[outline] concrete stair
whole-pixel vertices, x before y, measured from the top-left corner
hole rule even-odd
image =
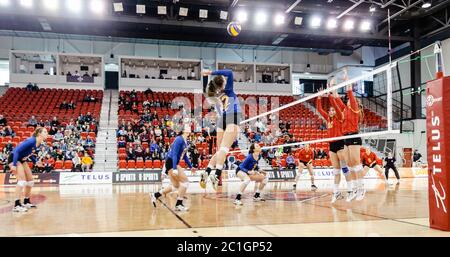
[[[97,137],[94,162],[95,162],[93,170],[95,172],[111,172],[118,171],[118,164],[117,141],[116,135],[118,124],[118,90],[105,90],[101,110],[99,126]]]

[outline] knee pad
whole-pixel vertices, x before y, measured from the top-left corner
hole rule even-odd
[[[340,169],[333,169],[333,175],[335,176],[340,175]]]
[[[269,180],[270,179],[266,176],[262,182],[262,183],[267,184]]]
[[[243,181],[244,184],[246,185],[250,184],[251,181],[249,177],[247,176]]]
[[[33,187],[34,185],[34,181],[27,181],[26,184],[27,187]]]
[[[357,165],[353,167],[352,167],[354,172],[361,172],[363,170],[363,166],[360,164],[358,165]]]
[[[180,182],[180,186],[182,186],[186,188],[187,190],[188,188],[190,183],[188,182],[190,181],[185,181],[187,182]]]
[[[17,183],[17,186],[21,187],[25,187],[27,184],[27,182],[23,180],[19,180]]]
[[[349,169],[347,166],[343,166],[345,167],[342,167],[342,171],[344,174],[344,175],[348,174],[350,170]]]
[[[229,148],[227,147],[220,147],[219,151],[221,151],[225,153],[226,155],[229,151]]]
[[[347,164],[344,160],[340,160],[340,166],[342,167],[346,167],[347,165]]]

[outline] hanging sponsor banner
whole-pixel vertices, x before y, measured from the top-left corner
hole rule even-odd
[[[161,182],[162,177],[161,176],[161,170],[154,170],[144,171],[140,170],[142,171],[126,171],[114,172],[112,175],[112,183],[156,183]]]
[[[94,83],[94,77],[88,76],[66,76],[66,80],[67,82],[84,83]]]
[[[49,173],[35,173],[32,175],[35,184],[59,184],[59,180],[60,176],[59,172],[53,172]],[[17,183],[17,179],[15,175],[11,173],[6,173],[5,175],[4,184],[15,184]]]
[[[108,184],[112,183],[112,172],[61,172],[60,175],[60,185],[87,184]]]

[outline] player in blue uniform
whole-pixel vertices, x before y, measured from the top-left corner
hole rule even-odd
[[[233,74],[231,70],[220,70],[216,71],[203,71],[202,76],[215,75],[215,76],[204,88],[204,94],[209,103],[215,106],[216,112],[218,116],[217,124],[217,151],[211,158],[205,173],[202,174],[200,184],[204,189],[208,177],[208,175],[216,191],[218,188],[218,184],[227,154],[234,141],[236,140],[239,132],[239,125],[242,119],[242,113],[238,98],[234,91],[233,82]],[[212,169],[216,168],[215,174],[211,174]]]
[[[8,158],[8,163],[10,167],[12,173],[16,176],[17,180],[16,193],[16,198],[13,210],[15,212],[26,212],[30,208],[35,208],[36,206],[30,202],[31,190],[34,184],[32,173],[27,161],[28,156],[32,153],[33,149],[36,149],[47,139],[48,133],[46,129],[41,126],[34,131],[33,135],[29,138],[20,143],[11,153]],[[24,194],[24,201],[22,206],[21,199]]]
[[[242,181],[239,192],[236,197],[234,204],[237,205],[242,205],[241,198],[246,188],[251,181],[255,181],[255,183],[259,183],[259,187],[256,187],[256,191],[253,198],[254,201],[264,201],[260,194],[260,193],[264,188],[268,181],[268,177],[267,177],[265,172],[261,170],[258,166],[258,162],[261,158],[261,148],[258,143],[253,143],[250,147],[248,156],[246,158],[238,167],[236,170],[236,174],[238,178]]]
[[[165,160],[165,174],[169,176],[170,181],[170,185],[166,187],[155,193],[150,193],[151,200],[155,208],[156,206],[156,202],[158,198],[170,192],[174,189],[178,191],[177,201],[175,206],[175,210],[180,211],[186,211],[189,209],[183,205],[183,200],[185,196],[187,190],[189,186],[189,181],[187,177],[184,172],[183,168],[179,164],[182,159],[183,159],[191,170],[195,173],[195,169],[192,165],[187,155],[188,145],[186,141],[190,134],[191,134],[191,130],[189,125],[184,126],[184,130],[180,132],[174,141],[169,151]]]

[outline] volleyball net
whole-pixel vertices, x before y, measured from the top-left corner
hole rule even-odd
[[[312,93],[304,94],[294,97],[280,97],[276,99],[272,98],[268,101],[256,101],[257,109],[248,101],[244,101],[245,119],[240,122],[241,128],[250,142],[258,142],[263,146],[263,150],[276,149],[286,152],[286,148],[299,148],[303,145],[309,144],[315,148],[329,149],[329,142],[337,140],[362,137],[366,142],[372,138],[388,137],[390,135],[399,133],[406,127],[402,120],[411,118],[412,112],[412,96],[425,98],[425,86],[427,82],[435,78],[438,67],[435,48],[434,44],[393,60],[386,59],[386,63],[375,68],[360,66],[348,66],[331,73],[327,81],[316,80],[312,82],[306,78],[300,81],[300,91],[312,90]],[[348,90],[350,90],[358,103],[357,111],[359,112],[358,133],[353,135],[335,136],[329,132],[338,118],[338,112],[345,112],[349,98]],[[420,65],[422,72],[422,81],[417,82],[410,70],[412,65]],[[422,100],[423,115],[425,115],[426,98]],[[336,106],[336,100],[340,101],[342,105]],[[346,126],[342,129],[346,131]]]

